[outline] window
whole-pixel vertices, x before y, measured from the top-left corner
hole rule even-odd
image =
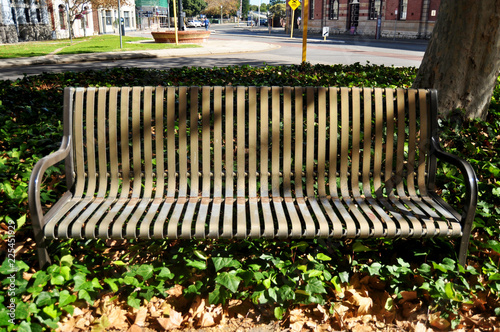
[[[406,20],[407,18],[407,8],[408,0],[400,0],[399,17],[400,20]]]
[[[314,19],[315,2],[315,0],[310,0],[309,3],[310,8],[309,9],[309,19]]]
[[[130,13],[129,11],[125,11],[123,12],[124,16],[124,26],[126,27],[130,27]]]
[[[370,0],[369,5],[369,17],[367,17],[371,20],[376,20],[380,14],[381,12],[381,1],[379,0]]]
[[[112,14],[111,10],[107,10],[105,11],[106,17],[106,25],[111,25],[112,23]]]
[[[58,7],[59,11],[59,21],[61,31],[66,29],[65,22],[65,9],[63,5],[59,5]]]
[[[338,0],[330,0],[329,17],[330,20],[338,20],[339,18],[339,4]]]
[[[89,11],[88,7],[84,7],[84,9],[82,13],[84,18],[85,23],[85,27],[88,28],[89,28]]]
[[[25,18],[27,23],[30,23],[31,22],[30,13],[30,9],[28,8],[24,8]]]

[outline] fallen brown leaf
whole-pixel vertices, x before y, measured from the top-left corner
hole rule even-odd
[[[134,323],[136,325],[142,327],[146,324],[145,323],[148,313],[148,311],[147,307],[142,307],[138,310]]]
[[[450,325],[451,325],[449,321],[441,317],[441,312],[435,312],[437,313],[432,313],[429,318],[429,322],[431,326],[440,330],[444,330],[448,329]]]

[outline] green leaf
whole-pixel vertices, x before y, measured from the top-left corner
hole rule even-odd
[[[233,293],[236,293],[238,289],[240,283],[242,279],[240,277],[236,275],[236,271],[231,271],[227,272],[223,272],[218,275],[215,279],[216,283],[217,283],[224,286],[228,289]]]
[[[112,262],[113,265],[120,266],[124,266],[128,265],[124,262],[119,260],[117,261]]]
[[[376,275],[380,275],[380,270],[382,267],[381,263],[375,262],[371,264],[371,265],[367,267],[368,271],[371,276]]]
[[[339,276],[341,283],[349,283],[349,273],[347,271],[339,273]]]
[[[143,280],[147,280],[151,278],[153,275],[153,271],[154,269],[152,265],[145,264],[141,264],[135,271],[135,273],[143,278]]]
[[[295,293],[293,289],[289,286],[288,285],[284,285],[279,288],[277,292],[278,296],[280,297],[282,302],[284,302],[295,299]]]
[[[30,303],[28,302],[19,302],[21,303],[17,303],[15,313],[16,319],[22,320],[26,320],[29,317],[30,313],[29,309]]]
[[[162,267],[159,274],[157,275],[157,279],[172,279],[176,276],[166,267]]]
[[[268,297],[274,301],[275,302],[279,301],[278,300],[278,296],[275,288],[269,288],[268,290],[267,288],[267,293]]]
[[[203,252],[199,250],[193,250],[193,253],[199,258],[203,260],[207,260],[208,258],[208,256]]]
[[[307,273],[308,277],[311,278],[317,277],[322,275],[323,273],[323,271],[315,270],[309,270]]]
[[[497,252],[498,253],[500,253],[500,243],[498,241],[494,240],[490,240],[486,243],[488,243],[488,245],[487,247]]]
[[[63,307],[76,301],[77,300],[77,296],[75,295],[69,294],[71,293],[67,290],[64,290],[59,293],[59,307]]]
[[[43,291],[45,292],[41,292],[36,298],[35,303],[40,307],[48,306],[55,302],[55,299],[53,299],[51,293],[47,292]]]
[[[203,261],[186,259],[186,266],[195,268],[199,270],[206,270],[207,266],[207,265],[206,261]]]
[[[317,260],[326,261],[330,261],[332,260],[331,257],[328,256],[322,253],[318,253],[318,255],[316,257]]]
[[[45,313],[50,317],[53,319],[55,319],[62,313],[55,309],[53,304],[49,305],[51,306],[46,306],[41,310]]]
[[[218,304],[220,303],[224,305],[229,297],[231,295],[227,292],[226,288],[220,287],[220,285],[217,285],[214,290],[213,292],[209,293],[209,297],[208,297],[210,305],[211,304]]]
[[[326,290],[323,285],[322,281],[317,278],[313,278],[308,280],[306,285],[305,288],[306,291],[311,294],[321,294],[325,293],[326,295]]]
[[[53,277],[50,280],[52,285],[63,285],[65,281],[64,277],[62,275],[58,275]]]
[[[116,279],[112,279],[106,278],[105,280],[104,278],[104,282],[108,284],[113,292],[117,292],[119,288],[117,284],[116,283]]]
[[[59,272],[61,276],[63,276],[66,281],[70,280],[71,278],[71,268],[68,266],[62,266]]]
[[[65,311],[71,315],[73,315],[75,307],[71,305],[66,305],[68,306],[60,307],[60,309]]]
[[[281,307],[275,307],[274,310],[274,315],[277,320],[282,320],[287,310]]]
[[[81,289],[78,293],[78,298],[86,300],[89,304],[93,305],[93,301],[88,291],[83,289]]]
[[[26,321],[24,321],[19,325],[18,332],[32,332],[31,325],[31,324]]]
[[[372,251],[372,249],[362,244],[358,241],[357,241],[353,244],[352,249],[355,252],[365,252]]]
[[[239,268],[241,265],[238,261],[230,257],[212,257],[212,260],[214,264],[215,270],[217,272],[222,269],[228,267]]]
[[[70,255],[66,255],[61,258],[61,262],[60,260],[62,266],[70,267],[74,264],[73,263],[74,258]]]
[[[137,294],[138,293],[133,293],[128,297],[127,302],[127,304],[133,308],[138,309],[140,308],[141,304],[141,300],[136,298]]]
[[[271,279],[267,278],[266,280],[265,278],[262,282],[262,284],[266,287],[264,288],[269,289],[271,287],[271,283],[272,283]]]
[[[432,270],[430,265],[426,263],[424,263],[417,269],[420,274],[429,275],[430,275]]]

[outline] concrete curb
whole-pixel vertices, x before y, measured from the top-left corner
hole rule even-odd
[[[0,68],[53,64],[65,64],[83,62],[106,61],[135,59],[146,58],[162,58],[210,55],[221,54],[255,52],[260,52],[275,49],[281,46],[263,42],[248,42],[236,43],[225,40],[212,39],[202,44],[200,48],[191,48],[139,51],[96,53],[77,54],[65,55],[52,55],[24,58],[1,59]]]

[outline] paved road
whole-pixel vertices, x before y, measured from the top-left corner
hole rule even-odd
[[[30,75],[46,72],[81,71],[89,69],[101,69],[115,67],[130,67],[164,69],[186,66],[217,67],[232,65],[244,65],[261,66],[265,64],[272,65],[284,65],[297,64],[302,61],[302,35],[297,35],[292,39],[281,29],[274,29],[270,35],[266,28],[255,29],[239,28],[228,24],[219,26],[212,25],[213,33],[210,38],[210,42],[201,49],[183,50],[178,53],[170,53],[151,58],[133,58],[124,60],[108,59],[104,61],[65,63],[56,62],[52,64],[12,66],[0,68],[0,79],[15,79],[21,77],[25,74]],[[356,62],[392,66],[419,66],[425,50],[427,43],[422,41],[393,41],[389,40],[379,41],[349,36],[333,36],[325,41],[319,36],[310,35],[308,39],[307,54],[307,61],[313,64],[351,64]],[[150,36],[149,32],[135,32],[134,35]]]

